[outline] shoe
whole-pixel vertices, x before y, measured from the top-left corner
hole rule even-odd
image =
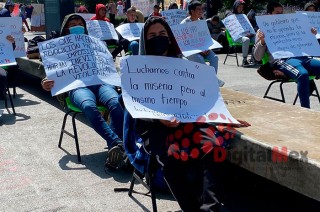
[[[242,67],[248,67],[250,65],[248,61],[247,60],[243,60]]]
[[[121,144],[113,147],[108,151],[108,155],[105,164],[105,168],[110,169],[114,169],[116,170],[121,168],[124,162],[124,159],[125,153],[123,149]]]
[[[223,87],[225,83],[225,82],[219,79],[218,80],[219,87]]]

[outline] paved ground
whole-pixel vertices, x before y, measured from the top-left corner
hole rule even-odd
[[[131,174],[125,171],[115,172],[105,172],[103,168],[106,154],[104,141],[87,125],[84,119],[77,120],[82,158],[82,164],[77,164],[75,146],[71,138],[65,137],[62,150],[57,147],[61,124],[64,112],[59,103],[40,87],[40,80],[20,73],[17,76],[19,80],[16,97],[14,100],[17,116],[14,116],[6,110],[0,119],[0,211],[137,211],[151,211],[151,202],[149,197],[135,193],[133,198],[129,198],[126,192],[115,193],[113,189],[119,187],[128,188]],[[226,170],[225,181],[227,201],[223,211],[320,211],[320,203],[312,200],[229,164]],[[235,58],[228,58],[226,65],[222,64],[225,55],[220,54],[219,77],[226,82],[225,87],[262,97],[269,82],[260,77],[256,72],[256,67],[248,68],[236,67]],[[157,202],[159,211],[179,211],[179,207],[170,194],[160,194]],[[292,103],[296,92],[296,84],[284,85],[286,98]],[[312,109],[319,111],[320,104],[312,97]],[[142,186],[136,185],[135,190],[146,191]],[[0,109],[4,109],[4,103],[0,100]],[[69,121],[68,125],[69,129],[71,125]]]

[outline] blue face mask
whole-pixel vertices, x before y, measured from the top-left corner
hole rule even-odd
[[[69,30],[70,34],[84,34],[85,32],[85,30],[83,26],[73,26],[75,27],[70,27]]]

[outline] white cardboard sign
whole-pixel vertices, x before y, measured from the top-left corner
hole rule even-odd
[[[90,21],[86,21],[88,33],[91,36],[97,38],[101,40],[109,40],[113,39],[114,40],[118,40],[118,36],[112,23],[100,20],[88,20]]]

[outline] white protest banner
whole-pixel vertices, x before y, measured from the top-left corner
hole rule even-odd
[[[93,37],[97,38],[101,40],[112,40],[110,39],[118,40],[118,36],[112,23],[100,20],[88,20],[90,21],[86,21],[88,32],[89,35]]]
[[[153,7],[156,3],[157,4],[156,0],[131,0],[131,6],[133,6],[137,8],[139,10],[144,14],[144,17],[148,17],[153,11]]]
[[[92,17],[96,15],[93,13],[75,13],[80,16],[86,21],[92,20],[91,19]]]
[[[120,77],[116,70],[112,56],[103,42],[95,38],[84,34],[80,35],[73,34],[70,35],[42,42],[38,44],[43,65],[48,79],[55,81],[55,84],[51,92],[53,96],[66,92],[75,88],[107,83],[113,85],[120,86]]]
[[[187,13],[186,10],[178,9],[173,9],[169,10],[165,10],[161,12],[163,17],[165,17],[166,22],[171,26],[176,25],[181,23],[181,21],[187,17]]]
[[[311,26],[307,17],[300,13],[294,13],[292,14],[269,15],[261,16],[257,16],[256,19],[258,25],[261,31],[264,32],[265,38],[266,43],[270,52],[275,59],[304,56],[320,56],[320,47],[315,35],[311,33]]]
[[[248,34],[255,34],[255,32],[251,24],[246,15],[242,14],[238,14],[236,15],[232,15],[228,16],[224,19],[222,21],[226,28],[229,32],[233,40],[236,41],[240,38]]]
[[[319,39],[320,39],[320,12],[316,12],[302,11],[296,11],[296,13],[301,13],[305,15],[307,15],[308,18],[311,25],[311,27],[313,27],[317,29],[317,33],[316,38]]]
[[[200,21],[187,22],[187,23],[171,26],[172,31],[181,50],[184,56],[189,56],[210,49],[222,48],[222,46],[216,41],[212,39],[209,30],[207,26],[206,21],[202,20],[198,20]]]
[[[6,25],[1,23],[0,26],[0,66],[15,65],[16,63],[14,54],[13,47],[12,43],[9,42],[6,37],[12,34],[11,31],[11,29]],[[1,17],[0,20],[2,19]]]
[[[14,56],[17,58],[26,56],[26,52],[24,40],[24,36],[22,30],[22,18],[20,17],[2,17],[1,19],[0,17],[0,22],[1,28],[4,27],[9,29],[10,31],[10,35],[12,35],[15,39],[16,48],[15,48],[14,52]]]
[[[122,36],[124,38],[130,41],[137,40],[141,39],[140,38],[141,31],[144,25],[144,23],[125,23],[127,24],[123,24],[117,27],[116,29]]]
[[[181,122],[197,122],[238,123],[231,115],[227,109],[220,93],[217,78],[213,67],[182,59],[176,58],[157,56],[132,56],[121,59],[120,63],[121,73],[122,93],[125,105],[133,118],[139,118],[162,119],[169,120],[174,117]]]

